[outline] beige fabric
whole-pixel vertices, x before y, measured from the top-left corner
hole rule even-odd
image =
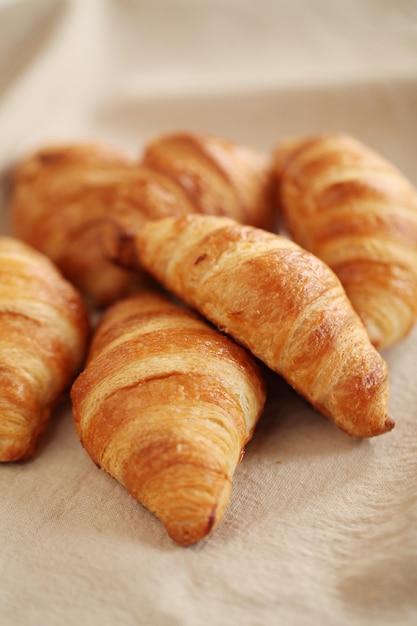
[[[35,458],[28,463],[0,466],[0,623],[20,626],[57,625],[196,626],[211,624],[250,626],[361,625],[416,624],[417,609],[417,328],[407,340],[386,352],[391,381],[391,412],[398,424],[393,432],[371,441],[353,441],[312,410],[278,379],[267,409],[237,471],[232,498],[223,523],[211,538],[191,548],[179,548],[168,538],[161,524],[110,478],[94,466],[75,437],[69,405],[58,411]],[[0,149],[2,233],[7,225],[4,203],[7,169],[24,152],[50,141],[100,138],[137,155],[146,139],[165,131],[181,129],[210,132],[268,149],[286,135],[332,129],[349,131],[385,154],[417,184],[417,6],[415,1],[273,0],[71,0],[0,0]]]

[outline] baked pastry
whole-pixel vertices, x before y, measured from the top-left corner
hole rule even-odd
[[[369,437],[389,431],[395,424],[388,415],[388,376],[386,362],[371,344],[364,327],[351,305],[337,277],[325,263],[287,238],[253,227],[241,225],[228,218],[198,215],[191,215],[180,218],[167,218],[146,223],[133,241],[140,263],[169,290],[247,348],[270,368],[281,375],[317,409],[330,418],[344,431],[355,437]]]
[[[366,327],[373,344],[379,349],[393,345],[407,336],[417,319],[417,191],[397,169],[378,154],[352,137],[342,133],[331,133],[290,141],[277,147],[274,157],[275,166],[274,173],[277,184],[277,203],[283,220],[290,234],[295,241],[324,260],[339,277],[353,305]]]
[[[12,233],[50,257],[68,279],[81,290],[92,306],[103,307],[128,294],[153,284],[145,271],[133,273],[123,267],[126,248],[114,249],[107,239],[105,223],[107,218],[123,224],[123,229],[137,230],[145,220],[197,212],[229,214],[240,221],[265,225],[273,219],[272,175],[270,158],[254,150],[218,139],[193,135],[176,135],[161,138],[148,145],[141,162],[133,161],[113,149],[93,144],[77,144],[45,147],[23,159],[15,168],[12,179],[9,213]]]
[[[265,387],[256,362],[249,353],[206,323],[194,313],[181,308],[165,297],[154,292],[142,292],[113,304],[103,315],[93,338],[86,368],[75,381],[71,393],[76,431],[83,445],[93,461],[121,483],[133,497],[158,516],[172,539],[184,546],[199,541],[213,531],[223,517],[230,495],[233,475],[262,410],[265,400]]]
[[[238,222],[268,229],[273,228],[274,220],[272,177],[272,163],[270,155],[251,147],[215,136],[193,133],[179,132],[159,136],[146,145],[142,162],[148,167],[165,175],[182,186],[195,208],[194,212],[206,214],[223,215],[233,218]]]
[[[89,327],[87,311],[80,295],[72,285],[64,279],[49,259],[23,242],[13,238],[2,236],[0,242],[0,461],[15,461],[28,458],[34,453],[39,437],[46,427],[52,411],[81,368],[86,349]]]
[[[183,132],[162,135],[149,142],[145,147],[140,165],[150,182],[156,175],[167,185],[171,186],[173,201],[167,205],[166,194],[160,193],[151,204],[151,209],[146,209],[146,202],[133,199],[134,188],[125,189],[124,198],[100,225],[100,234],[104,252],[109,259],[122,267],[129,268],[135,263],[129,243],[145,220],[171,215],[199,213],[211,215],[225,215],[239,222],[273,230],[275,223],[275,215],[273,189],[272,161],[269,155],[253,148],[214,136]],[[143,274],[143,267],[136,270]]]
[[[122,180],[131,176],[132,166],[127,158],[113,150],[92,144],[74,144],[45,147],[29,155],[16,165],[12,175],[9,214],[12,234],[22,239],[52,259],[66,277],[79,288],[93,306],[104,306],[135,289],[138,277],[112,263],[103,255],[96,227],[97,221],[110,210]]]

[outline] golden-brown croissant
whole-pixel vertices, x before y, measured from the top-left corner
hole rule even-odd
[[[269,155],[251,147],[215,136],[192,133],[179,132],[160,136],[149,142],[145,148],[143,163],[147,166],[162,173],[180,184],[188,195],[197,213],[229,216],[242,224],[248,224],[268,229],[272,228],[274,221],[272,186],[272,163]]]
[[[194,313],[179,307],[166,298],[153,292],[144,291],[118,302],[105,312],[94,335],[86,368],[75,381],[71,393],[76,430],[83,445],[95,463],[124,485],[130,494],[160,518],[171,538],[183,546],[197,542],[213,531],[223,517],[230,495],[233,475],[242,455],[245,444],[250,438],[265,402],[265,388],[257,363],[247,351],[211,327]]]
[[[72,383],[80,368],[85,354],[89,328],[89,322],[86,308],[78,292],[58,271],[49,259],[23,242],[13,238],[1,236],[0,241],[0,455],[0,461],[14,461],[27,458],[33,454],[40,435],[43,431],[57,402]]]
[[[51,258],[66,277],[83,292],[94,306],[103,306],[135,289],[137,277],[112,263],[103,255],[100,241],[97,235],[96,223],[110,210],[122,181],[131,176],[132,165],[123,155],[104,147],[91,144],[75,144],[45,147],[31,154],[17,165],[13,171],[9,212],[11,232]]]
[[[364,327],[351,305],[337,277],[326,264],[285,237],[248,226],[240,225],[227,218],[197,215],[178,218],[167,218],[146,223],[136,236],[134,243],[139,260],[165,287],[247,348],[270,368],[280,374],[315,407],[350,435],[358,437],[370,437],[390,430],[394,424],[388,413],[388,377],[386,363],[370,342]]]
[[[171,186],[176,209],[171,211],[172,201],[169,206],[162,192],[151,204],[151,208],[146,209],[147,200],[132,196],[133,188],[125,189],[124,198],[117,203],[108,220],[104,220],[100,226],[100,234],[104,254],[115,263],[127,268],[135,263],[129,245],[130,239],[146,220],[171,215],[198,213],[229,216],[240,223],[271,229],[275,224],[273,189],[272,162],[268,155],[253,148],[214,136],[183,132],[159,136],[146,145],[141,164],[150,180],[157,175],[164,184]],[[143,268],[136,268],[143,275]]]
[[[353,305],[367,328],[372,343],[379,349],[392,345],[407,335],[417,319],[417,191],[398,170],[379,155],[352,137],[342,133],[330,133],[287,142],[278,147],[274,156],[278,206],[290,234],[295,241],[324,260],[338,275]]]
[[[51,258],[64,274],[86,295],[93,306],[106,306],[121,297],[150,285],[149,275],[145,271],[133,274],[122,267],[123,253],[107,247],[105,231],[100,228],[103,218],[110,217],[123,224],[123,228],[137,230],[145,220],[197,212],[232,215],[239,221],[265,225],[273,219],[272,172],[270,158],[255,150],[215,138],[185,135],[163,137],[149,145],[141,163],[130,160],[113,150],[95,144],[78,144],[46,147],[35,152],[18,164],[14,171],[9,211],[12,233],[29,243]]]

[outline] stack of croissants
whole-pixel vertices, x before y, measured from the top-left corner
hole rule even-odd
[[[209,535],[222,520],[230,498],[233,476],[267,402],[267,377],[281,377],[316,410],[353,438],[367,438],[389,432],[395,424],[388,412],[388,368],[381,351],[407,337],[417,319],[417,190],[394,165],[347,133],[332,132],[282,141],[269,153],[222,138],[191,133],[172,133],[153,138],[136,160],[112,147],[91,143],[48,146],[26,156],[13,167],[7,211],[9,232],[0,237],[0,460],[6,462],[30,459],[57,404],[69,394],[77,437],[93,462],[121,483],[131,495],[160,519],[170,537],[180,545],[190,545]]]

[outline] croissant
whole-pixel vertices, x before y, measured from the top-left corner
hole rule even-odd
[[[162,173],[180,184],[186,192],[195,208],[193,212],[217,215],[225,215],[239,222],[269,229],[273,227],[274,219],[272,176],[272,162],[269,155],[251,147],[215,136],[184,132],[164,135],[156,138],[145,147],[143,162],[146,166]]]
[[[286,227],[294,240],[324,260],[339,277],[353,305],[366,327],[372,343],[379,349],[391,346],[407,336],[417,319],[417,191],[398,170],[379,155],[352,137],[340,132],[291,141],[278,147],[274,156],[274,175],[277,182],[277,203]]]
[[[23,159],[13,171],[9,209],[11,232],[50,257],[68,279],[82,291],[92,306],[103,307],[128,294],[152,285],[149,275],[144,271],[132,273],[123,266],[123,248],[114,250],[107,243],[102,221],[109,216],[123,225],[123,229],[137,230],[145,220],[197,212],[230,214],[240,221],[247,221],[262,225],[273,219],[272,172],[270,158],[254,150],[215,138],[185,135],[163,137],[149,145],[140,163],[135,162],[113,150],[99,145],[81,144],[45,147]]]
[[[113,264],[103,255],[95,224],[109,209],[114,201],[121,181],[131,176],[132,166],[124,156],[107,148],[90,144],[75,144],[45,147],[31,154],[18,163],[12,174],[10,203],[8,208],[11,232],[51,258],[61,271],[88,299],[93,306],[104,306],[116,299],[135,290],[138,277],[124,269]]]
[[[79,294],[71,284],[64,279],[49,259],[23,242],[3,235],[0,239],[0,413],[0,461],[15,461],[33,456],[40,436],[47,424],[52,412],[63,393],[70,385],[80,369],[85,354],[89,329],[89,322],[86,308]]]
[[[258,365],[248,352],[214,329],[192,312],[185,310],[156,292],[144,291],[116,303],[104,313],[93,338],[86,367],[74,383],[71,393],[76,431],[83,445],[93,461],[121,483],[134,498],[156,514],[173,540],[184,546],[197,542],[213,531],[222,519],[230,496],[233,475],[242,456],[245,444],[250,439],[265,402],[265,387]]]
[[[338,278],[326,264],[285,237],[253,227],[241,225],[228,218],[198,215],[176,218],[167,218],[146,223],[132,241],[139,261],[166,288],[248,349],[271,369],[281,375],[319,411],[331,419],[348,434],[357,437],[369,437],[389,431],[395,424],[388,414],[388,376],[386,363],[370,342],[366,330],[352,307]]]

